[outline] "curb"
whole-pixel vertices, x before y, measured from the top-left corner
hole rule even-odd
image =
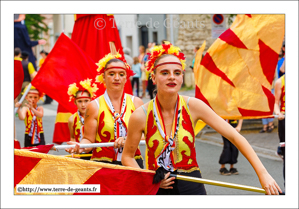
[[[278,156],[276,155],[276,151],[269,149],[259,147],[251,145],[254,150],[259,157],[261,157],[269,159],[278,161],[282,161],[282,159]],[[223,143],[219,141],[223,140],[218,137],[210,136],[203,136],[204,134],[203,135],[202,133],[200,137],[197,136],[195,140],[199,142],[200,142],[217,146],[222,147],[223,147]]]

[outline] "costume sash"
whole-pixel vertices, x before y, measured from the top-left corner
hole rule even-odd
[[[160,134],[165,141],[166,143],[162,151],[158,156],[156,161],[158,166],[163,168],[168,171],[174,171],[173,161],[171,153],[175,148],[175,140],[177,136],[178,131],[181,112],[181,105],[179,100],[179,96],[178,96],[175,108],[175,112],[172,125],[171,134],[169,137],[166,133],[166,130],[162,114],[160,106],[158,99],[158,96],[154,97],[153,106],[154,117]]]
[[[104,98],[110,112],[111,112],[114,122],[114,138],[115,140],[119,138],[120,137],[125,137],[127,134],[127,128],[124,119],[123,119],[125,115],[126,109],[126,97],[124,92],[121,100],[122,100],[121,112],[120,113],[116,112],[113,106],[106,90],[104,94]],[[123,150],[122,146],[120,149],[116,148],[115,150],[114,148],[116,155],[116,161],[121,161],[121,157]]]
[[[80,142],[82,140],[83,136],[84,123],[84,119],[81,115],[78,109],[77,112],[77,113],[79,117],[81,123],[80,132]]]
[[[32,119],[30,131],[28,135],[31,136],[31,145],[40,143],[40,134],[38,130],[38,128],[37,119],[35,115],[31,110],[30,108],[29,111],[32,116]],[[38,108],[39,107],[36,107],[36,111]]]
[[[284,75],[282,76],[281,77],[281,91],[280,106],[280,112],[285,113],[285,75]]]

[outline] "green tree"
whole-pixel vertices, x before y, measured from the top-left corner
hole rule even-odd
[[[228,22],[229,26],[233,23],[233,21],[237,14],[229,14],[228,18]]]
[[[28,30],[29,36],[32,40],[38,40],[42,38],[40,35],[44,32],[47,33],[49,29],[46,23],[45,23],[42,21],[46,18],[38,14],[26,14],[25,23],[26,26]]]

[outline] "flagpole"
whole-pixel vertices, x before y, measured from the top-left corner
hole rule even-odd
[[[114,146],[114,142],[111,142],[107,143],[100,143],[84,144],[79,144],[80,148],[88,148],[105,147],[110,147]],[[77,145],[56,145],[58,146],[53,146],[53,149],[56,150],[61,150],[69,148],[73,148]],[[145,141],[140,141],[139,145],[145,145]]]
[[[64,157],[90,157],[93,155],[91,154],[74,154],[73,156],[71,155],[61,155]]]
[[[31,87],[31,83],[30,83],[27,88],[26,90],[19,101],[19,103],[22,103],[29,91]],[[16,107],[14,112],[16,113],[18,109],[18,107]]]
[[[174,177],[179,180],[189,181],[192,182],[206,184],[217,186],[219,186],[236,189],[244,190],[254,192],[262,193],[266,194],[266,192],[264,189],[256,187],[244,185],[237,184],[224,182],[211,180],[199,178],[192,177],[180,175],[172,174],[170,174],[170,177]]]

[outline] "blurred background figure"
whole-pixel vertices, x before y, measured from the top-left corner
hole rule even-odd
[[[280,54],[279,55],[280,58],[277,64],[277,78],[281,78],[280,77],[285,74],[284,66],[283,65],[285,58],[285,41],[283,41],[283,42]]]
[[[135,75],[134,74],[131,82],[133,94],[134,94],[134,85],[136,82],[136,89],[138,98],[139,96],[139,80],[141,77],[141,62],[140,64],[139,59],[138,57],[134,57],[133,60],[134,62],[132,66],[132,70],[134,71]]]
[[[147,73],[146,71],[147,75],[146,73],[147,79],[147,90],[151,100],[152,99],[154,98],[154,90],[156,86],[154,85],[152,81],[151,76],[148,71]],[[152,50],[156,44],[154,41],[153,43],[149,43],[149,52],[151,53]]]
[[[277,116],[278,114],[278,134],[280,141],[280,143],[285,143],[285,75],[282,75],[275,83],[275,97],[274,112]],[[278,146],[277,153],[282,159],[283,161],[283,178],[285,182],[285,147],[284,145],[282,146]]]
[[[46,41],[41,39],[42,40],[35,41],[31,41],[29,35],[28,36],[28,31],[26,26],[24,23],[26,17],[25,14],[15,14],[14,17],[14,48],[18,47],[19,48],[23,51],[27,51],[29,55],[28,59],[33,65],[34,69],[36,69],[36,59],[33,53],[32,48],[33,47],[39,44],[39,45],[43,45],[46,44]]]
[[[31,82],[36,75],[37,73],[32,63],[28,60],[29,58],[29,53],[25,51],[22,51],[21,56],[21,61],[23,69],[24,77],[22,85],[21,93],[30,82],[31,84]],[[18,97],[17,96],[17,101],[19,101],[23,95],[20,93]],[[22,105],[23,107],[26,102],[26,100],[23,100]]]
[[[41,59],[39,61],[39,69],[40,69],[46,58],[48,54],[46,51],[42,50],[41,52],[40,50]]]
[[[128,65],[132,68],[133,62],[133,58],[131,56],[131,50],[129,48],[125,47],[124,49],[123,47],[124,57],[125,55],[125,60],[126,60]]]
[[[145,55],[145,48],[142,44],[140,47],[139,45],[139,56],[138,54],[139,63],[142,63],[143,59]]]
[[[220,170],[219,171],[221,175],[229,175],[233,174],[234,175],[238,175],[239,173],[238,171],[234,166],[237,162],[239,151],[234,144],[231,143],[228,139],[223,136],[222,135],[224,146],[223,144],[223,149],[219,159],[219,164],[221,164]],[[243,121],[243,119],[240,119],[239,122],[236,120],[226,120],[231,126],[235,128],[237,132],[240,132],[242,127]],[[230,170],[228,171],[225,166],[225,164],[230,164]]]
[[[145,97],[146,95],[147,79],[147,75],[146,77],[147,72],[145,70],[145,64],[147,60],[148,55],[146,54],[149,53],[149,49],[147,48],[144,52],[145,47],[141,45],[139,48],[139,53],[140,53],[138,57],[139,60],[141,64],[141,74],[142,90],[142,94],[141,98]]]
[[[193,48],[194,56],[195,56],[196,56],[196,54],[200,47],[199,46],[195,46],[194,50]],[[193,62],[192,60],[192,65],[190,66],[193,71],[195,61],[195,57],[194,57]]]

